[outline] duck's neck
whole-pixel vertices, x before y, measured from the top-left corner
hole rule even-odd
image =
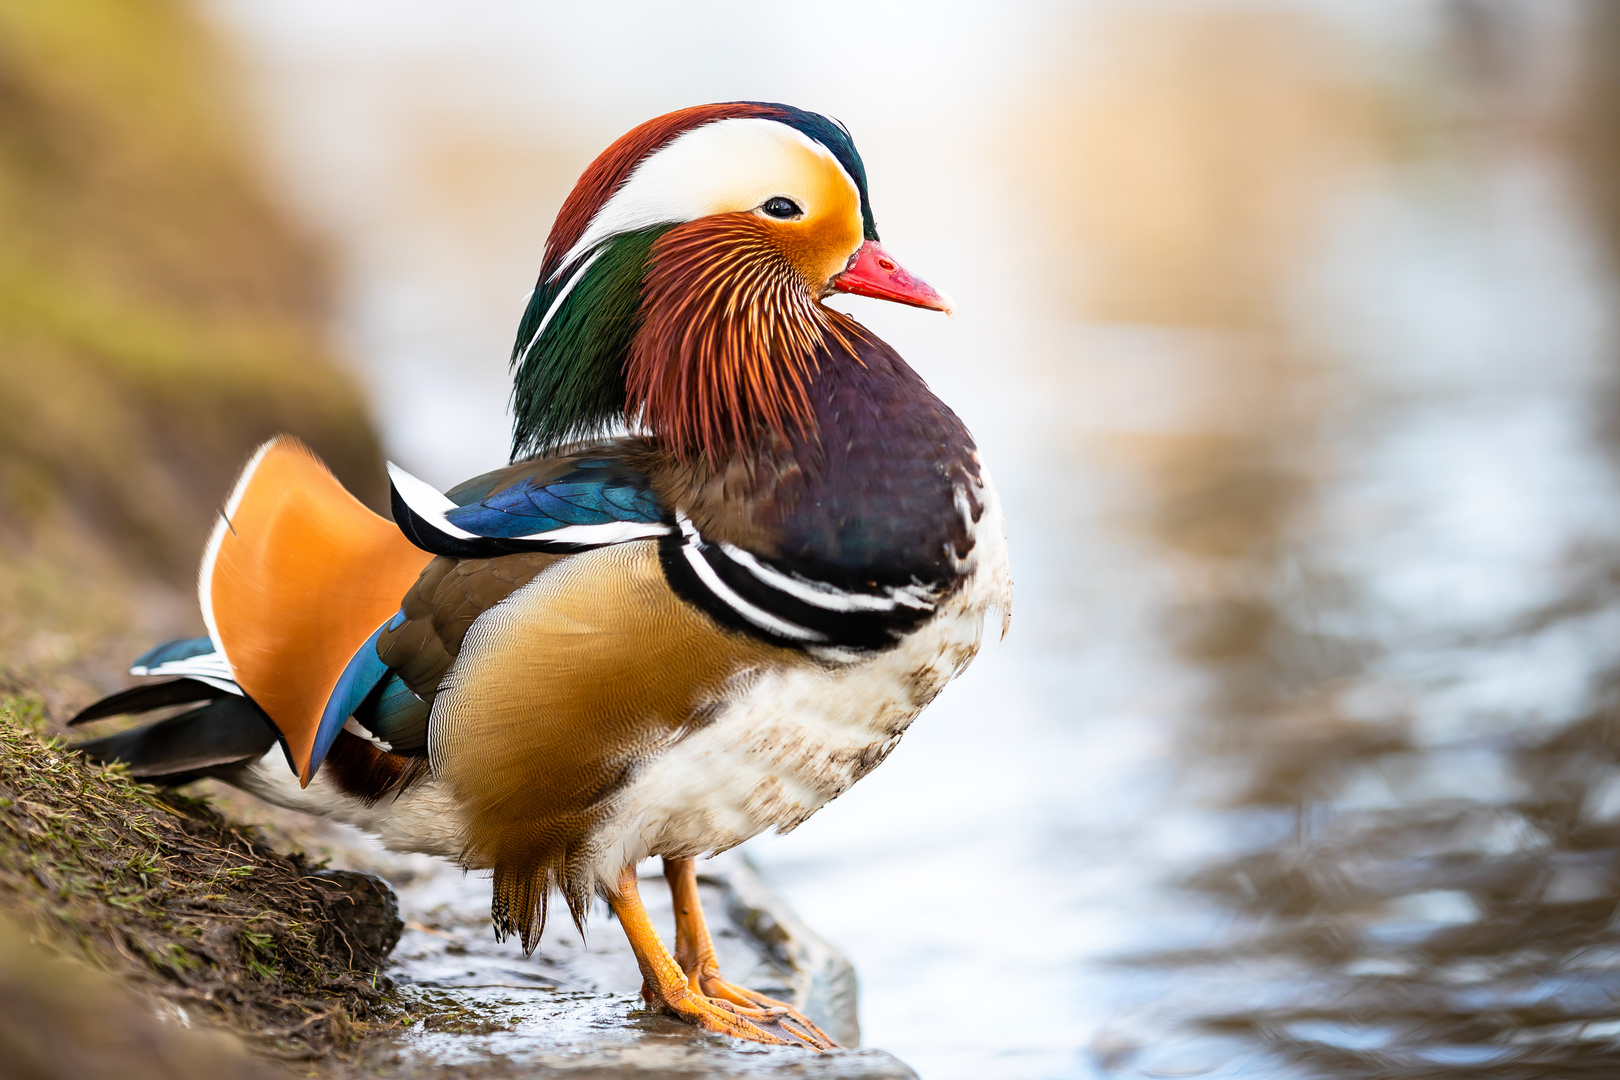
[[[618,236],[577,263],[560,269],[537,284],[521,322],[513,352],[513,460],[573,441],[603,435],[623,418],[626,405],[624,365],[640,322],[639,300],[652,246],[669,228],[658,226]]]

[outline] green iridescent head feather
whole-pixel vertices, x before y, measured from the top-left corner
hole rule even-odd
[[[512,454],[513,460],[568,442],[600,435],[622,418],[626,397],[623,364],[639,325],[638,305],[649,252],[655,240],[671,227],[664,225],[619,235],[606,243],[584,269],[545,283],[534,291],[521,323],[512,358],[515,369],[512,403],[515,418]],[[563,291],[567,291],[541,333],[535,333]]]

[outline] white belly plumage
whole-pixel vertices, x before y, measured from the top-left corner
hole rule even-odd
[[[768,829],[790,831],[884,760],[914,718],[977,654],[987,617],[1010,612],[1011,587],[1000,504],[986,476],[983,513],[974,528],[975,544],[963,571],[965,580],[935,615],[894,648],[852,664],[768,671],[739,686],[705,725],[682,735],[644,763],[620,792],[594,838],[597,878],[611,884],[626,865],[651,855],[692,856],[724,851]],[[307,789],[300,789],[277,749],[230,780],[267,801],[343,821],[376,834],[389,848],[460,858],[463,846],[460,821],[443,788],[432,779],[369,807],[319,774]]]

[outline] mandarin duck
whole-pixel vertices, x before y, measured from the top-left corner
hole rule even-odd
[[[514,345],[513,463],[442,493],[391,465],[393,523],[364,508],[301,443],[281,436],[257,450],[224,504],[200,564],[199,597],[206,636],[164,644],[136,660],[132,674],[167,678],[102,699],[73,723],[185,704],[190,711],[82,745],[93,757],[126,762],[135,775],[172,784],[212,775],[273,803],[354,824],[396,850],[431,853],[493,874],[493,930],[533,953],[554,891],[580,926],[595,894],[617,914],[640,966],[646,1004],[715,1033],[827,1049],[833,1042],[798,1011],[722,978],[697,895],[694,858],[731,848],[767,829],[792,830],[886,758],[914,718],[977,653],[987,616],[1006,622],[1011,587],[999,501],[966,427],[887,344],[822,300],[838,291],[948,312],[947,300],[879,247],[863,164],[845,127],[821,115],[780,104],[736,102],[687,108],[646,122],[618,139],[588,167],[560,209]],[[638,896],[637,863],[661,856],[678,914],[673,955],[660,940]]]

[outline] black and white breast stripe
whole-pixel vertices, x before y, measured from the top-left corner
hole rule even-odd
[[[848,661],[895,644],[906,633],[934,614],[936,590],[922,585],[874,586],[869,590],[849,590],[780,570],[730,543],[706,541],[687,516],[677,513],[677,528],[659,542],[666,577],[676,592],[724,624],[776,643],[803,648],[824,659]]]

